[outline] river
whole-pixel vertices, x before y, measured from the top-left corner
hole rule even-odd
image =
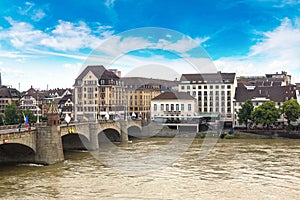
[[[199,151],[204,139],[195,139],[186,152],[185,152],[173,162],[140,174],[138,161],[135,167],[137,174],[132,171],[123,171],[115,167],[114,164],[122,163],[126,165],[126,157],[122,160],[111,157],[110,164],[104,164],[88,152],[65,152],[65,161],[57,164],[46,166],[31,164],[22,164],[11,166],[0,166],[0,199],[129,199],[232,199],[300,199],[300,140],[275,139],[255,140],[219,140],[207,156],[203,158],[199,158]],[[124,147],[120,146],[126,150],[140,154],[146,159],[149,152],[169,144],[171,138],[150,138],[141,140],[135,140]],[[163,160],[169,155],[162,155]]]

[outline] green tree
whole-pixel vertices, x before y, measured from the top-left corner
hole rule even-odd
[[[33,123],[36,122],[36,117],[33,113],[33,112],[28,109],[27,109],[25,110],[24,110],[20,120],[22,122],[24,122],[24,116],[27,116],[28,118],[29,123]]]
[[[241,125],[243,122],[246,126],[247,129],[248,127],[248,120],[252,119],[251,118],[251,117],[254,107],[251,100],[247,100],[243,105],[242,104],[240,110],[239,108],[238,117],[238,121]]]
[[[287,120],[289,126],[291,122],[295,122],[300,116],[300,106],[296,99],[290,99],[292,100],[285,101],[281,107],[281,112]]]
[[[255,123],[259,123],[267,127],[268,130],[270,126],[270,125],[275,123],[280,116],[280,110],[276,108],[275,103],[272,101],[268,101],[270,102],[266,102],[254,109],[254,110],[252,114],[252,119]]]
[[[4,112],[5,114],[5,120],[4,120],[7,125],[15,124],[19,123],[20,115],[18,108],[15,104],[9,104],[6,108]]]

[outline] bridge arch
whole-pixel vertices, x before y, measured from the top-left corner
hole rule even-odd
[[[98,135],[98,141],[99,145],[101,143],[106,143],[110,141],[111,142],[121,142],[121,133],[117,130],[113,128],[109,128],[102,130]]]
[[[62,136],[62,143],[63,149],[64,151],[73,150],[86,150],[89,148],[90,144],[90,142],[88,138],[84,135],[80,133],[71,133]]]
[[[132,125],[128,127],[127,130],[128,135],[128,139],[131,139],[143,136],[141,134],[142,132],[141,127],[134,125]]]
[[[35,161],[36,152],[30,147],[26,145],[18,143],[7,143],[5,144],[1,144],[0,147],[0,162],[3,163],[30,163]]]

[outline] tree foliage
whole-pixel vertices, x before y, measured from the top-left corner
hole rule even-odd
[[[296,99],[290,99],[292,100],[285,101],[281,107],[281,112],[287,120],[289,126],[291,122],[295,122],[300,116],[300,106]]]
[[[5,114],[5,120],[4,120],[7,125],[15,124],[19,123],[20,115],[20,113],[17,106],[14,104],[9,104],[6,108],[4,112]]]
[[[247,129],[248,127],[248,120],[251,120],[251,115],[253,111],[254,107],[251,100],[247,100],[243,105],[242,104],[240,110],[239,108],[238,117],[238,121],[241,125],[243,122],[246,126]]]
[[[266,102],[254,109],[253,113],[252,114],[252,119],[255,123],[259,123],[268,128],[270,127],[270,125],[275,123],[280,116],[280,110],[276,108],[275,103],[272,101],[268,101],[270,102]]]
[[[24,117],[25,116],[29,118],[28,119],[29,123],[33,123],[36,122],[36,117],[33,113],[33,112],[28,109],[24,110],[23,112],[24,116],[23,116],[22,114],[22,119],[20,121],[24,122]]]

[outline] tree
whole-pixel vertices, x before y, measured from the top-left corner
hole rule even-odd
[[[270,102],[266,102],[254,109],[253,113],[252,114],[252,119],[254,122],[262,124],[263,126],[267,126],[267,130],[270,126],[270,125],[275,123],[280,116],[280,112],[279,109],[277,109],[274,102],[272,101],[268,101]]]
[[[6,108],[4,112],[5,114],[5,124],[12,125],[10,124],[15,124],[19,123],[20,115],[18,108],[15,104],[9,104]]]
[[[300,116],[300,106],[296,99],[290,99],[292,100],[285,101],[281,107],[281,113],[285,115],[284,116],[287,120],[289,126],[291,122],[295,122]]]
[[[253,111],[254,107],[251,100],[247,100],[243,105],[242,104],[240,110],[239,108],[238,117],[238,121],[241,125],[243,122],[246,126],[247,129],[248,127],[248,120],[252,119],[251,118],[251,115]]]
[[[32,113],[33,112],[28,109],[24,110],[22,115],[21,117],[22,119],[20,120],[24,122],[24,117],[25,116],[29,118],[28,119],[29,123],[33,123],[36,122],[36,116]],[[23,117],[23,113],[24,115]]]

